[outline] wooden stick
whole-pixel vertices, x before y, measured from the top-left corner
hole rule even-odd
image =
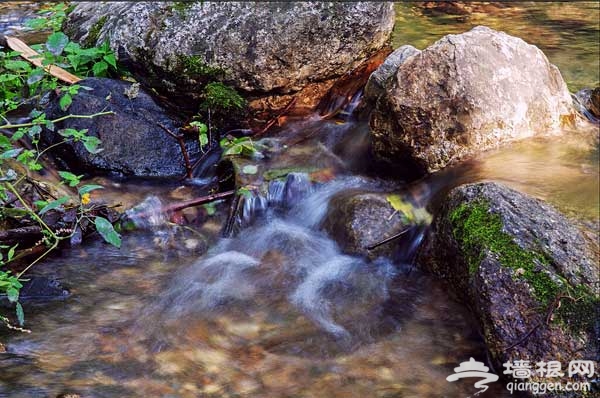
[[[216,200],[226,198],[234,195],[236,192],[235,190],[227,191],[205,196],[181,202],[166,206],[161,210],[164,212],[173,212],[200,205],[204,204],[209,203]]]
[[[407,232],[413,228],[409,227],[392,236],[365,248],[368,250],[372,250],[382,245],[397,239]]]
[[[55,65],[43,65],[42,63],[43,57],[21,40],[10,36],[4,36],[4,39],[9,48],[17,52],[19,52],[21,57],[35,65],[44,69],[48,73],[67,83],[72,84],[76,83],[82,80],[82,79]]]
[[[192,177],[193,167],[191,163],[187,149],[185,145],[185,139],[184,135],[176,134],[172,132],[165,126],[159,122],[156,123],[160,127],[172,137],[177,140],[179,146],[183,157],[186,171],[186,178],[191,179]]]
[[[161,212],[165,213],[178,211],[187,208],[197,206],[204,204],[209,203],[213,201],[235,195],[236,191],[235,190],[227,191],[205,196],[189,200],[168,205],[162,208],[161,207]],[[136,214],[134,217],[139,218],[147,217],[149,214],[145,212],[145,213]]]

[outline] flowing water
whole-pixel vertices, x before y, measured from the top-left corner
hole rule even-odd
[[[106,181],[105,199],[117,199],[127,208],[144,201],[138,211],[148,215],[139,231],[125,234],[121,250],[96,242],[66,250],[38,267],[38,272],[60,280],[71,292],[66,299],[47,302],[26,301],[25,312],[30,334],[1,331],[0,338],[8,351],[0,355],[0,397],[54,397],[68,392],[90,397],[466,397],[474,393],[472,383],[445,381],[455,366],[471,357],[487,363],[484,345],[467,310],[450,298],[439,283],[410,266],[421,232],[407,237],[392,257],[371,261],[344,254],[320,227],[330,198],[343,191],[410,192],[416,205],[427,205],[453,186],[469,181],[496,180],[544,199],[584,223],[598,223],[598,148],[587,130],[570,132],[565,138],[529,140],[481,157],[407,186],[399,182],[379,179],[370,168],[367,153],[368,125],[348,117],[328,121],[316,116],[290,122],[273,138],[263,139],[265,159],[246,161],[259,166],[259,173],[294,168],[285,180],[273,180],[265,194],[245,198],[231,238],[219,238],[228,205],[222,202],[213,216],[202,216],[194,234],[176,229],[155,210],[199,187]],[[584,26],[591,34],[556,35],[557,42],[545,43],[544,5],[535,5],[510,20],[529,31],[528,41],[557,48],[550,56],[565,51],[563,73],[571,77],[572,89],[593,85],[598,79],[596,66],[583,67],[578,61],[588,53],[598,54],[597,23],[584,12],[568,13],[571,27]],[[464,31],[472,23],[493,25],[496,16],[452,17],[425,14],[415,5],[399,5],[395,44],[409,43],[422,47],[446,33]],[[498,382],[481,397],[509,397]],[[549,4],[548,15],[556,9],[560,5]],[[414,29],[415,24],[432,29]]]

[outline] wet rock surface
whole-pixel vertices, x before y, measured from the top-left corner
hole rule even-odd
[[[463,34],[446,36],[418,54],[405,61],[398,69],[385,93],[379,100],[370,120],[374,153],[378,157],[389,162],[416,168],[423,173],[436,171],[455,161],[466,158],[508,142],[537,135],[558,133],[562,124],[572,117],[571,97],[559,71],[538,48],[518,38],[481,26]]]
[[[583,89],[579,91],[574,95],[575,99],[575,103],[578,108],[583,115],[590,121],[596,124],[600,124],[600,87],[596,87],[595,89]]]
[[[298,92],[305,89],[312,93],[323,93],[322,85],[354,69],[380,50],[389,39],[394,23],[393,3],[329,3],[305,2],[291,3],[279,2],[257,3],[229,2],[222,3],[202,2],[177,3],[157,2],[85,2],[79,4],[69,15],[64,27],[72,39],[93,45],[108,40],[122,62],[128,65],[140,80],[175,99],[179,98],[198,99],[204,84],[213,79],[223,80],[254,98],[269,98],[277,105],[277,96]]]
[[[84,80],[80,84],[93,90],[81,89],[66,112],[60,109],[58,97],[52,102],[47,110],[48,117],[54,119],[68,114],[89,115],[110,110],[115,113],[91,118],[72,118],[56,124],[55,131],[47,131],[43,136],[47,145],[55,144],[65,139],[58,133],[62,129],[88,129],[87,135],[100,138],[102,151],[96,154],[89,153],[81,142],[69,142],[56,147],[51,151],[71,169],[77,172],[110,173],[126,176],[155,177],[180,177],[185,175],[184,161],[178,142],[161,128],[159,123],[177,135],[178,131],[177,121],[171,117],[141,88],[134,97],[125,95],[131,88],[131,83],[127,82],[101,78],[89,78]],[[185,145],[192,159],[199,153],[198,142],[191,136]]]
[[[492,358],[499,367],[508,360],[527,358],[532,361],[550,358],[565,362],[578,358],[597,359],[595,349],[598,318],[593,316],[599,309],[597,258],[588,248],[585,238],[565,217],[545,203],[496,183],[479,183],[461,186],[452,190],[434,220],[432,227],[418,256],[418,264],[445,281],[454,295],[467,303],[476,316]]]
[[[381,256],[391,256],[397,246],[393,242],[368,251],[368,247],[375,244],[400,232],[409,226],[400,213],[394,210],[387,200],[385,195],[374,193],[346,192],[332,198],[330,202],[327,215],[323,221],[322,227],[338,244],[344,253],[358,255],[365,255],[372,259]]]
[[[21,300],[46,300],[64,298],[68,297],[70,294],[69,290],[65,287],[62,284],[59,280],[44,276],[38,275],[28,276],[26,281],[23,285],[23,287],[20,291],[20,295]]]

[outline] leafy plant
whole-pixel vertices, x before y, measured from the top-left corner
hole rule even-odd
[[[67,186],[77,189],[77,196],[43,197],[38,201],[26,196],[22,184],[32,180],[27,171],[40,171],[43,167],[41,159],[48,150],[66,142],[81,142],[88,152],[99,153],[101,142],[97,137],[88,135],[88,130],[64,129],[57,132],[65,139],[44,149],[39,148],[40,137],[44,129],[55,131],[55,124],[71,118],[92,118],[107,115],[113,112],[101,112],[90,115],[69,114],[55,119],[49,119],[45,113],[35,108],[36,102],[46,93],[52,91],[59,93],[59,106],[66,112],[80,89],[90,89],[80,84],[65,85],[48,73],[48,66],[56,65],[79,76],[105,76],[118,70],[115,57],[107,42],[100,47],[84,48],[70,40],[59,30],[69,8],[62,2],[46,9],[41,17],[28,22],[29,26],[36,29],[50,29],[54,31],[43,45],[32,46],[39,54],[42,67],[37,67],[20,58],[19,53],[12,51],[0,52],[0,118],[5,122],[0,122],[0,213],[4,217],[27,219],[27,223],[40,226],[42,238],[37,245],[45,250],[15,275],[7,266],[30,252],[29,247],[0,246],[0,294],[5,294],[10,302],[15,304],[15,311],[18,324],[23,327],[25,317],[19,298],[23,275],[33,266],[58,247],[62,241],[70,239],[83,224],[94,225],[97,231],[108,243],[121,247],[121,238],[107,218],[99,216],[98,205],[91,203],[90,192],[103,188],[98,185],[81,185],[82,176],[66,171],[59,171],[59,175]],[[48,213],[61,212],[63,208],[73,212],[76,216],[72,229],[52,229],[45,220]],[[17,110],[25,104],[34,106],[26,122],[12,123],[9,119],[10,112]],[[10,328],[25,331],[20,327],[13,325],[7,316],[0,315],[0,321]],[[21,140],[27,140],[28,146],[21,146]]]
[[[38,11],[39,17],[26,21],[26,26],[36,31],[50,29],[54,31],[58,31],[61,29],[63,22],[67,15],[72,9],[75,6],[70,6],[65,3],[57,3],[47,8]]]
[[[252,140],[248,137],[233,138],[225,137],[220,141],[220,145],[223,150],[223,156],[236,155],[241,155],[251,157],[255,156],[259,153],[254,144]]]
[[[203,147],[208,144],[209,141],[208,136],[208,129],[207,125],[201,122],[197,121],[193,121],[189,123],[189,125],[197,129],[198,133],[198,138],[200,146]]]

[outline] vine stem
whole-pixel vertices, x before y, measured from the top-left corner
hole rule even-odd
[[[89,115],[77,115],[71,114],[49,121],[55,123],[63,121],[68,119],[75,118],[91,119],[92,118],[105,115],[114,114],[114,111],[104,111],[106,112],[101,112]],[[9,129],[27,127],[31,127],[35,125],[39,125],[44,123],[32,122],[27,123],[15,124],[10,124],[0,125],[0,129]]]
[[[4,182],[9,189],[17,198],[25,208],[26,211],[41,224],[43,228],[49,231],[54,239],[57,240],[57,237],[51,229],[41,218],[40,216],[33,211],[27,203],[20,195],[14,186],[10,182],[6,181]]]
[[[32,210],[27,203],[21,196],[13,185],[9,182],[4,182],[9,189],[17,198],[33,218],[40,223],[40,224],[45,230],[49,232],[53,240],[53,243],[49,249],[47,250],[31,263],[27,267],[17,274],[18,280],[25,273],[34,265],[42,259],[57,247],[60,239],[43,220],[43,219]]]

